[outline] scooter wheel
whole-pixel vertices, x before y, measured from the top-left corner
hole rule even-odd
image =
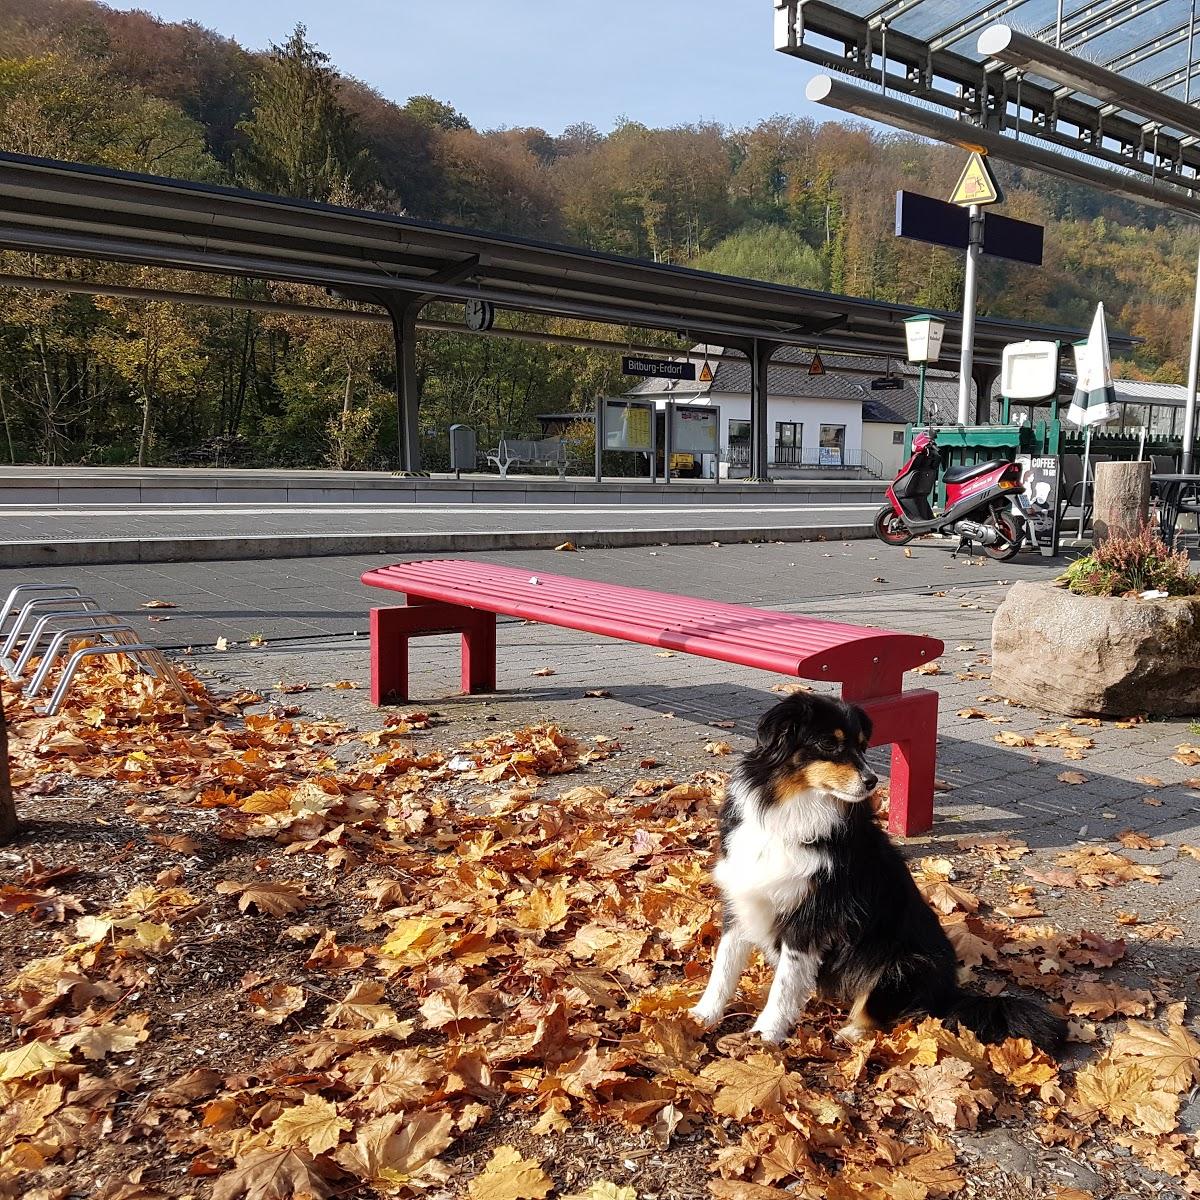
[[[894,511],[890,505],[884,505],[878,510],[873,523],[873,528],[875,536],[884,543],[893,546],[902,546],[913,540],[913,535]]]
[[[1009,561],[1020,552],[1024,539],[1024,532],[1008,512],[993,510],[987,521],[1007,540],[1004,544],[985,546],[983,548],[986,555],[997,561]]]

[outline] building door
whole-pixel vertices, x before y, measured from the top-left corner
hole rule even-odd
[[[802,435],[803,427],[802,423],[777,421],[775,425],[776,433],[774,463],[778,465],[802,465]]]

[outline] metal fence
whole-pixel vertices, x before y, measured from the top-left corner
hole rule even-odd
[[[876,456],[861,448],[842,449],[811,447],[799,447],[776,443],[771,461],[773,466],[830,469],[862,469],[877,478],[884,478],[883,464]],[[722,450],[722,460],[734,467],[750,467],[750,446],[740,442]]]

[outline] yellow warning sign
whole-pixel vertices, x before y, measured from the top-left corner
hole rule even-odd
[[[989,205],[1002,201],[1003,197],[1000,187],[987,163],[985,156],[977,152],[972,152],[954,189],[949,201],[958,206]]]
[[[704,383],[709,383],[713,382],[714,376],[710,364],[706,358],[702,366],[698,376],[698,381]]]

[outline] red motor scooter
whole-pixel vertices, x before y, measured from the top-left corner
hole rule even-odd
[[[991,557],[1004,562],[1016,556],[1028,537],[1026,518],[1018,498],[1024,491],[1020,465],[1002,459],[946,469],[943,478],[946,488],[946,507],[942,513],[934,513],[930,500],[937,482],[940,463],[936,442],[936,430],[921,431],[914,436],[912,455],[887,490],[888,503],[879,510],[874,521],[874,534],[887,545],[900,546],[925,533],[957,534],[960,540],[955,555],[977,543]]]

